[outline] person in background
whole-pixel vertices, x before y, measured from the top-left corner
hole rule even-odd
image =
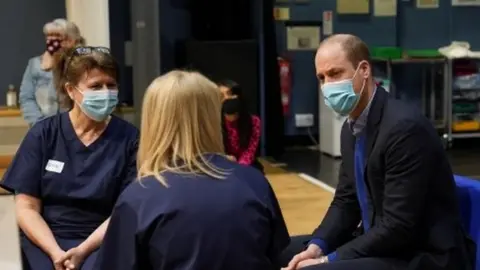
[[[222,131],[225,150],[229,158],[241,164],[255,167],[263,172],[263,167],[257,158],[258,149],[261,133],[261,121],[259,117],[249,113],[242,89],[239,84],[231,80],[224,80],[217,83],[223,96],[222,116]]]
[[[143,102],[141,132],[137,164],[139,180],[130,185],[121,195],[116,205],[95,265],[96,270],[114,269],[119,270],[177,270],[184,269],[207,270],[268,270],[279,269],[276,264],[279,254],[289,243],[288,232],[275,195],[267,179],[257,170],[248,166],[243,166],[226,158],[221,138],[221,100],[217,86],[198,72],[172,71],[154,80],[146,91]]]
[[[5,175],[0,186],[16,194],[16,211],[19,226],[22,232],[21,243],[23,258],[23,266],[25,270],[39,270],[90,269],[95,259],[95,252],[101,243],[114,205],[120,193],[136,176],[136,158],[139,134],[137,128],[124,120],[111,115],[118,101],[117,75],[118,66],[107,48],[85,47],[77,47],[62,54],[54,70],[55,84],[65,106],[69,111],[51,116],[39,121],[29,130]]]
[[[24,119],[28,122],[30,126],[39,120],[49,116],[55,114],[59,111],[58,101],[53,81],[52,69],[55,62],[55,56],[62,48],[67,49],[85,43],[78,28],[75,24],[64,19],[57,19],[44,25],[43,31],[46,39],[46,46],[45,51],[42,55],[31,58],[24,73],[19,92],[19,98],[20,106]]]

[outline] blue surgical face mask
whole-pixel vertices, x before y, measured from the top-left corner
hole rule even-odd
[[[91,90],[83,91],[77,89],[83,96],[83,100],[79,105],[82,111],[90,118],[95,121],[100,122],[105,120],[114,110],[118,103],[118,89],[95,90]]]
[[[356,72],[351,79],[344,80],[330,83],[326,83],[321,86],[322,92],[324,96],[324,101],[326,105],[339,114],[343,116],[347,115],[353,111],[357,105],[364,90],[366,81],[364,80],[361,91],[357,94],[354,90],[353,84],[353,80],[358,72],[358,66]]]

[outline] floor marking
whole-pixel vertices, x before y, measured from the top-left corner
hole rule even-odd
[[[269,165],[276,168],[281,167],[285,167],[288,165],[285,163],[270,163]]]
[[[297,175],[306,181],[323,189],[331,193],[335,193],[335,189],[332,187],[323,182],[322,181],[307,174],[301,173],[300,173]]]

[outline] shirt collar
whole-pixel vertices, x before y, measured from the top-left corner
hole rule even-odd
[[[367,124],[368,116],[372,102],[376,93],[377,88],[375,87],[373,94],[369,101],[369,102],[358,118],[355,120],[348,118],[348,122],[352,131],[353,135],[357,136],[358,135],[362,132]]]

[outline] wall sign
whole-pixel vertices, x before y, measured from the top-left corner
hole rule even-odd
[[[323,25],[323,35],[332,35],[333,33],[333,13],[330,9],[330,11],[324,11],[323,14],[322,27]]]
[[[480,0],[452,0],[452,6],[480,6]]]
[[[319,46],[320,42],[320,32],[321,30],[319,26],[287,26],[287,50],[317,50]]]
[[[397,12],[397,1],[395,0],[374,0],[374,16],[378,17],[395,16],[396,16]]]
[[[369,10],[370,2],[369,0],[337,0],[337,14],[369,14],[370,12]]]
[[[416,0],[416,4],[417,8],[421,9],[424,8],[439,8],[439,0]]]
[[[287,7],[275,7],[274,10],[274,19],[278,21],[282,21],[289,20],[290,18],[290,9]]]

